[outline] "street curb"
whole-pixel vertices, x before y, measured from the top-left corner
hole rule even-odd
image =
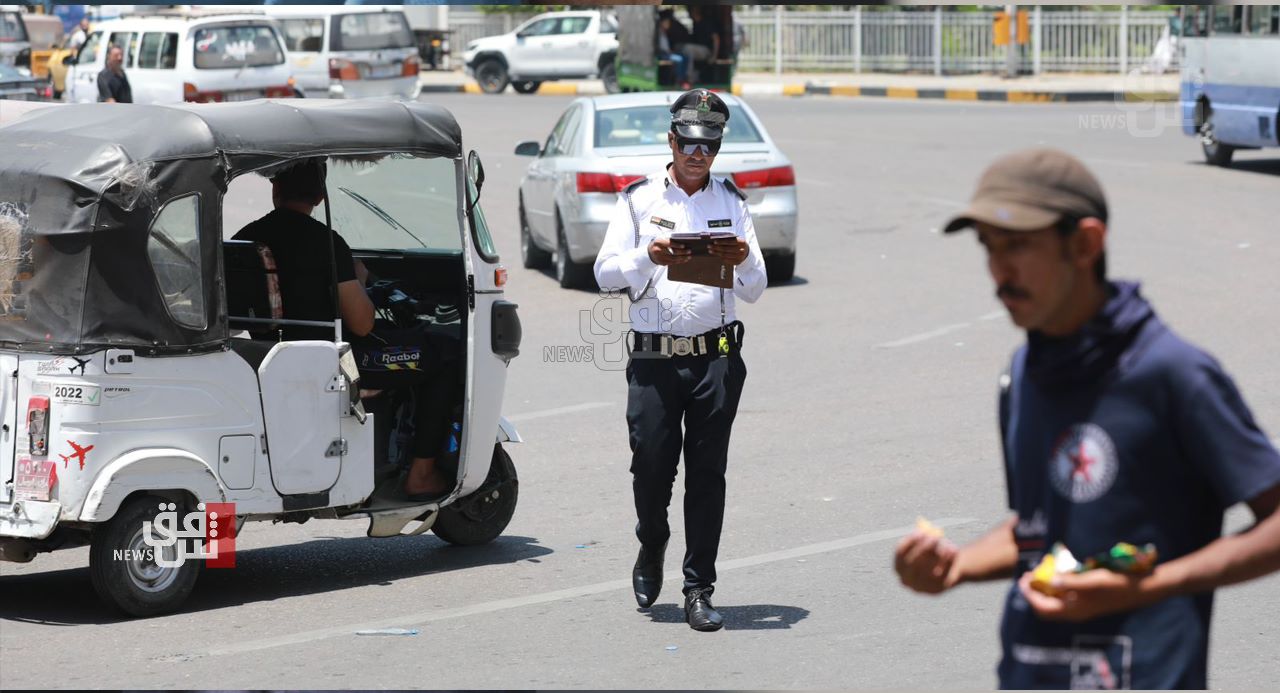
[[[850,85],[826,85],[810,83],[739,83],[732,86],[731,93],[740,96],[828,96],[860,98],[935,99],[945,100],[1020,103],[1161,102],[1176,102],[1180,96],[1174,92],[1081,91],[1051,91],[925,88],[907,87],[865,87]],[[535,94],[545,96],[568,96],[601,95],[606,93],[602,86],[565,83],[548,82],[541,85]],[[473,80],[461,85],[422,85],[421,93],[458,93],[479,94],[483,93]]]
[[[1074,91],[993,90],[985,89],[957,89],[898,87],[863,87],[851,85],[826,85],[807,83],[803,84],[734,84],[732,94],[746,96],[803,96],[811,95],[911,99],[941,99],[945,100],[1023,103],[1071,103],[1124,101],[1170,102],[1178,100],[1178,94],[1173,92]]]

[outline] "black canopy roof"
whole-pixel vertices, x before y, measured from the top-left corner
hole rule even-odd
[[[158,352],[217,346],[227,335],[220,283],[221,206],[217,202],[234,176],[308,156],[373,156],[392,152],[462,159],[461,131],[454,117],[442,107],[413,102],[289,99],[217,104],[136,105],[132,104],[82,104],[39,109],[0,129],[0,329],[0,343],[67,352],[111,345],[145,346]],[[189,325],[169,318],[148,253],[148,231],[158,212],[174,200],[193,195],[198,198],[199,248],[183,249],[199,265],[188,272],[204,298],[206,319]]]

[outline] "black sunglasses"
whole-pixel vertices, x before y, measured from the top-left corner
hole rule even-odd
[[[704,156],[713,156],[718,153],[721,143],[719,140],[693,140],[676,137],[676,142],[682,154],[689,156],[700,150]]]

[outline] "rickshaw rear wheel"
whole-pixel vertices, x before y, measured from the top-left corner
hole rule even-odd
[[[198,559],[189,559],[177,568],[159,567],[152,552],[150,560],[140,555],[153,550],[144,543],[143,524],[155,520],[160,504],[169,499],[149,494],[129,498],[110,520],[94,528],[90,549],[90,578],[96,592],[106,604],[131,616],[142,617],[158,615],[178,610],[192,592],[204,562]]]
[[[511,84],[515,91],[521,94],[530,94],[535,93],[542,83],[541,81],[513,81]]]
[[[441,509],[432,529],[437,536],[450,544],[468,546],[489,543],[502,534],[513,516],[518,498],[518,480],[516,470],[510,457],[500,445],[496,445],[489,473],[483,485],[476,492]]]

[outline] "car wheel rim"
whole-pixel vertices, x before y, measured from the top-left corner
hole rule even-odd
[[[158,548],[151,547],[145,543],[143,530],[140,526],[130,539],[127,546],[129,558],[126,563],[127,573],[132,583],[141,590],[150,593],[159,593],[169,589],[177,579],[180,568],[169,568],[160,566],[156,561],[156,552],[162,551],[165,560],[177,560],[177,544]]]
[[[1215,149],[1217,145],[1216,137],[1211,119],[1206,121],[1201,125],[1200,132],[1201,144],[1208,149]]]

